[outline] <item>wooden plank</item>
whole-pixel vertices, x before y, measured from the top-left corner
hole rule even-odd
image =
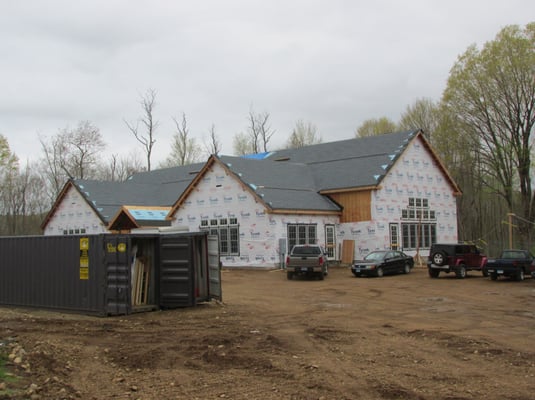
[[[364,191],[360,192],[352,192],[332,193],[328,194],[331,198],[343,207],[343,212],[339,222],[354,222],[367,221],[371,220],[371,191]]]
[[[342,257],[341,262],[344,264],[352,264],[354,257],[355,241],[353,240],[343,240],[342,247]]]

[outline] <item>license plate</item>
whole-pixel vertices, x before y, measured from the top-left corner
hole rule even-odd
[[[302,266],[301,271],[308,271],[308,268],[307,267],[303,267]]]
[[[359,268],[355,268],[355,272],[357,272],[357,273],[361,272],[361,269]]]
[[[498,275],[499,274],[503,274],[503,270],[497,270]]]

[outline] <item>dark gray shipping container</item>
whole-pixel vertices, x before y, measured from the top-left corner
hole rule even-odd
[[[119,315],[164,308],[190,307],[212,299],[222,299],[219,258],[218,239],[203,232],[177,233],[68,236],[33,236],[0,238],[0,304],[14,306],[35,307],[100,315]]]

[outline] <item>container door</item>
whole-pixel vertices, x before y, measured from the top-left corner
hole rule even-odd
[[[220,264],[219,243],[217,235],[208,235],[208,257],[209,279],[209,283],[210,297],[218,300],[222,301],[221,273]]]
[[[159,306],[165,308],[189,307],[195,305],[195,299],[194,286],[195,288],[194,276],[195,270],[193,256],[193,239],[191,236],[179,235],[160,235],[160,267],[159,280],[160,284],[159,293]]]
[[[106,313],[110,315],[130,314],[131,308],[130,257],[130,242],[128,236],[116,235],[103,235],[106,277]]]

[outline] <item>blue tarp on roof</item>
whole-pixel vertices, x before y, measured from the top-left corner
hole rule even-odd
[[[264,159],[268,157],[273,153],[271,152],[263,152],[265,153],[260,153],[244,155],[243,154],[242,158],[254,159],[258,159],[260,160]]]
[[[169,210],[163,210],[141,209],[129,209],[130,214],[137,220],[144,220],[161,221],[165,220]]]

